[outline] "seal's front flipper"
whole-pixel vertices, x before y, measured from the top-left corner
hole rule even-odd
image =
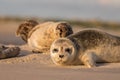
[[[82,56],[82,60],[83,64],[84,64],[88,67],[90,68],[98,66],[96,64],[95,58],[93,57],[95,57],[93,52],[88,52],[90,53],[86,53]]]

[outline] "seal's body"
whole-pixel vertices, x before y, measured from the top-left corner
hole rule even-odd
[[[54,41],[51,47],[50,53],[51,51],[51,57],[54,63],[60,65],[73,65],[84,64],[88,66],[89,67],[94,67],[96,66],[96,62],[120,62],[120,37],[109,34],[102,31],[94,30],[85,30],[81,31],[77,33],[71,35],[65,38],[61,38],[57,40]]]

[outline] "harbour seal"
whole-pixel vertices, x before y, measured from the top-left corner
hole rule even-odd
[[[30,31],[26,32],[25,27],[22,29],[20,28],[19,27],[17,32],[21,35],[25,36],[25,39],[28,44],[31,48],[33,52],[36,52],[45,53],[49,52],[50,46],[54,40],[62,37],[65,37],[73,33],[72,27],[66,22],[43,22],[45,23],[36,24],[36,26],[35,26],[28,30]],[[26,34],[21,33],[19,32],[23,32]]]
[[[0,59],[4,59],[8,58],[15,57],[18,55],[19,55],[20,49],[19,47],[8,47],[1,45],[0,46]]]
[[[83,64],[90,68],[92,67],[96,67],[97,66],[96,63],[99,62],[120,62],[120,37],[113,35],[99,30],[89,29],[87,30],[80,31],[65,38],[60,38],[54,41],[52,44],[50,49],[51,57],[54,63],[58,65],[78,65]]]

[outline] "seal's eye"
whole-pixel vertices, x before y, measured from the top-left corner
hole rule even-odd
[[[58,49],[53,49],[53,53],[57,53],[58,51]]]
[[[70,48],[66,48],[65,51],[66,52],[70,53],[71,55],[72,50]]]

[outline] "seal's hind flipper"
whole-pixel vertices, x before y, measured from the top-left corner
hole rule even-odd
[[[18,47],[5,47],[5,45],[3,49],[1,49],[0,54],[0,59],[10,58],[13,57],[17,57],[15,56],[19,55],[20,51],[20,48]]]
[[[21,37],[25,42],[27,42],[28,34],[31,30],[33,28],[37,25],[38,25],[38,22],[33,20],[26,20],[26,21],[19,25],[19,26],[16,32],[16,35]]]

